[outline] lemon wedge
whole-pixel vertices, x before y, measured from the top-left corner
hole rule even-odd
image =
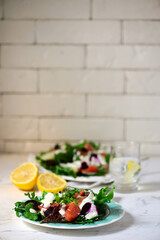
[[[53,173],[43,173],[38,176],[37,182],[37,186],[40,191],[43,191],[56,193],[63,190],[66,186],[67,182],[61,177]]]
[[[125,176],[125,182],[132,182],[132,176],[137,173],[140,169],[141,168],[140,164],[136,163],[132,161],[131,160],[128,164],[127,172]]]
[[[36,184],[37,179],[38,175],[38,169],[36,165],[34,163],[30,162],[26,162],[21,165],[14,170],[12,172],[10,175],[10,181],[17,187],[22,190],[29,190],[33,189]]]
[[[134,163],[135,162],[130,160],[127,165],[127,173],[131,167],[132,167]]]

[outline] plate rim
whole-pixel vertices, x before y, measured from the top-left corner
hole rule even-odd
[[[70,227],[69,224],[65,226],[64,225],[64,223],[62,223],[63,224],[62,226],[60,225],[56,225],[56,223],[49,223],[51,224],[46,223],[40,224],[39,220],[38,222],[30,220],[22,216],[20,216],[20,219],[23,221],[31,224],[34,225],[41,227],[51,228],[54,229],[54,228],[56,229],[75,230],[80,229],[95,228],[105,226],[113,223],[120,220],[125,214],[125,211],[123,207],[118,203],[114,201],[111,201],[111,202],[116,204],[116,205],[120,206],[120,207],[122,211],[122,213],[120,213],[120,216],[108,222],[96,224],[92,223],[94,225],[90,225],[90,223],[84,224],[85,225],[81,224],[75,224],[74,226]],[[108,217],[107,215],[106,219]],[[62,224],[61,223],[57,223],[60,224]],[[102,220],[103,222],[103,219]]]

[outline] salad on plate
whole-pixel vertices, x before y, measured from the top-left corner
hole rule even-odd
[[[35,192],[31,193],[26,193],[24,194],[30,198],[27,201],[17,202],[16,201],[14,210],[16,211],[16,215],[23,218],[28,219],[32,221],[43,223],[55,223],[76,224],[80,224],[93,223],[102,219],[105,219],[110,213],[110,209],[108,205],[113,197],[114,191],[114,186],[110,190],[108,186],[100,189],[98,193],[94,193],[92,189],[81,189],[68,186],[61,192],[55,194],[50,192],[43,192],[41,197],[35,196]]]
[[[36,157],[37,162],[39,163],[41,167],[55,173],[56,174],[66,176],[71,176],[74,178],[81,176],[104,176],[107,172],[108,174],[109,167],[110,153],[106,152],[106,150],[102,148],[100,144],[97,144],[91,141],[84,140],[79,143],[75,145],[71,144],[67,142],[64,144],[57,144],[51,149],[46,152],[42,152],[37,156]]]

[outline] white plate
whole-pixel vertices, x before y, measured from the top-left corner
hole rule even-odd
[[[61,223],[46,223],[40,224],[40,222],[38,221],[33,221],[26,218],[22,216],[21,217],[22,220],[31,224],[37,225],[43,227],[51,228],[68,229],[81,229],[92,228],[104,226],[115,222],[119,220],[123,217],[125,212],[121,205],[113,201],[112,202],[108,204],[110,209],[110,213],[105,219],[97,221],[93,223],[79,224]]]
[[[95,182],[100,182],[109,183],[113,181],[113,180],[110,175],[111,174],[107,174],[103,176],[80,176],[75,178],[71,176],[65,176],[63,175],[62,177],[67,180],[69,181],[82,182],[90,183]],[[47,170],[41,166],[37,162],[35,158],[35,155],[34,154],[30,154],[28,157],[28,161],[34,162],[37,166],[38,164],[39,171],[41,173],[48,172],[52,172],[48,170]]]
[[[74,178],[70,176],[61,176],[67,180],[71,181],[84,182],[90,183],[95,182],[102,182],[109,183],[113,181],[113,180],[110,175],[111,174],[107,174],[103,176],[92,176],[84,177],[86,176],[81,176]]]

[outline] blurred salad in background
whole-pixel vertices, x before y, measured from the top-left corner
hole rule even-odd
[[[83,140],[78,144],[74,145],[67,142],[63,144],[57,144],[51,149],[46,152],[41,152],[37,157],[36,155],[36,159],[41,166],[46,169],[59,175],[70,176],[74,177],[75,178],[78,176],[88,176],[92,175],[97,176],[102,176],[106,174],[108,172],[109,168],[110,153],[108,153],[102,148],[100,144],[96,144],[95,142],[91,141]]]

